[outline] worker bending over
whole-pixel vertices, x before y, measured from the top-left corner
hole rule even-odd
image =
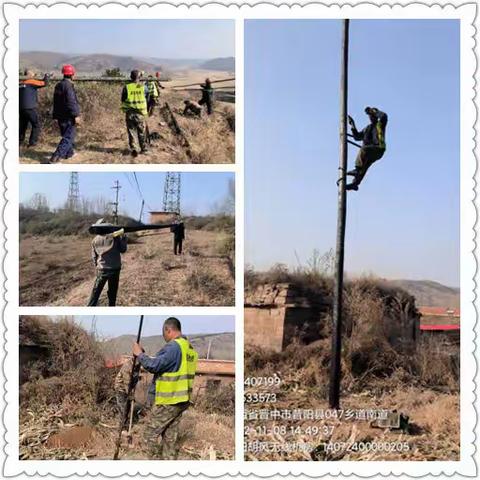
[[[145,118],[148,114],[146,94],[148,88],[140,82],[141,76],[139,70],[132,70],[130,75],[131,81],[124,86],[121,96],[121,110],[125,112],[129,146],[132,157],[138,157],[139,150],[142,155],[148,153],[146,146],[146,129]],[[137,145],[137,138],[138,140],[138,148]]]
[[[28,145],[28,147],[32,147],[37,144],[40,132],[40,123],[38,113],[38,89],[43,88],[48,85],[49,74],[45,74],[42,80],[36,79],[33,70],[25,70],[26,79],[20,81],[19,86],[19,141],[20,147],[24,143],[28,126],[31,125],[31,130]]]
[[[177,318],[171,317],[165,320],[163,327],[163,336],[167,344],[152,358],[142,352],[142,347],[135,342],[133,346],[133,353],[143,368],[154,375],[148,394],[153,404],[150,410],[150,417],[146,429],[146,440],[150,458],[154,459],[175,460],[178,455],[178,447],[177,442],[179,425],[182,413],[190,406],[198,356],[188,340],[182,335],[180,322]]]
[[[366,107],[365,112],[369,117],[371,123],[359,132],[352,117],[348,115],[348,120],[351,127],[352,135],[356,141],[362,140],[363,144],[358,153],[355,164],[355,168],[346,174],[354,177],[352,183],[346,185],[346,190],[357,190],[367,171],[373,163],[381,158],[384,154],[386,149],[385,136],[386,127],[388,119],[387,114],[373,107]]]
[[[185,116],[196,117],[201,117],[202,109],[202,107],[196,102],[189,100],[184,100],[184,104],[185,106],[183,111],[183,115]]]
[[[121,255],[127,251],[127,237],[124,233],[118,234],[115,232],[110,234],[98,235],[92,240],[92,259],[97,271],[97,275],[88,304],[88,306],[97,306],[102,291],[106,283],[108,283],[108,289],[107,293],[109,306],[115,306],[119,284],[120,271],[122,266]],[[103,224],[101,225],[112,226],[110,223],[104,223],[102,218],[95,225]]]
[[[69,64],[62,66],[63,80],[57,83],[54,90],[53,111],[53,118],[57,120],[61,136],[61,140],[51,158],[47,163],[56,163],[62,159],[67,159],[75,156],[74,147],[76,132],[76,125],[80,123],[80,108],[73,82],[73,78],[75,74],[75,70],[73,66]]]

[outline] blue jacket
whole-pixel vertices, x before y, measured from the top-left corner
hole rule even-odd
[[[25,110],[36,109],[38,105],[38,89],[43,88],[48,85],[48,75],[45,75],[43,80],[31,79],[27,79],[20,82],[19,87],[19,106],[20,110]]]
[[[77,98],[73,83],[70,79],[63,78],[63,80],[56,84],[54,93],[53,108],[53,118],[62,121],[72,119],[80,115],[80,107]]]
[[[181,349],[177,342],[173,340],[164,345],[164,346],[153,358],[144,353],[140,354],[137,358],[139,362],[145,370],[153,374],[154,376],[148,392],[148,403],[153,405],[155,397],[155,386],[157,378],[164,373],[169,372],[174,372],[179,370],[181,363],[182,356]]]

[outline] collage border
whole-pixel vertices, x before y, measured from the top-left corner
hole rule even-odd
[[[478,412],[474,404],[464,403],[466,395],[474,402],[476,398],[476,374],[479,366],[473,354],[476,350],[476,331],[478,315],[475,292],[477,275],[476,239],[477,215],[476,202],[477,158],[475,154],[477,113],[475,76],[477,72],[476,40],[477,2],[451,3],[399,2],[355,2],[347,4],[317,2],[291,3],[231,3],[209,2],[188,4],[184,2],[156,2],[139,4],[114,2],[53,2],[3,3],[3,19],[4,47],[1,76],[4,87],[2,117],[4,132],[2,146],[4,195],[2,199],[4,251],[2,269],[4,284],[2,333],[4,340],[2,368],[4,391],[2,398],[4,435],[3,476],[8,477],[23,475],[49,474],[63,478],[74,475],[100,475],[106,478],[137,474],[164,477],[175,475],[205,475],[212,478],[222,475],[247,475],[252,473],[264,478],[276,475],[306,475],[312,477],[347,475],[370,478],[376,475],[407,475],[417,478],[432,474],[476,476],[478,468],[475,456],[478,424]],[[15,382],[7,378],[6,372],[18,371],[18,332],[9,327],[9,322],[20,314],[80,314],[88,312],[88,307],[18,307],[18,244],[18,190],[18,175],[22,172],[45,171],[41,166],[21,165],[10,158],[18,158],[18,146],[15,141],[18,124],[16,87],[17,76],[8,75],[8,71],[18,71],[18,57],[15,64],[10,54],[12,11],[32,11],[53,18],[51,8],[71,11],[72,7],[86,18],[91,14],[106,13],[105,18],[125,18],[114,16],[107,9],[121,10],[134,18],[141,18],[146,11],[161,14],[160,18],[232,18],[236,24],[236,81],[237,85],[236,118],[236,162],[232,169],[236,177],[236,306],[220,309],[222,314],[236,314],[236,449],[237,459],[233,461],[158,461],[154,460],[117,462],[107,461],[20,461],[12,456],[17,452],[9,440],[18,437],[18,426],[13,433],[11,401],[18,397]],[[462,367],[468,363],[471,377],[467,378],[463,367],[461,376],[462,422],[462,454],[460,462],[341,462],[245,462],[241,457],[243,437],[243,275],[238,275],[243,269],[244,195],[243,126],[244,122],[243,55],[243,21],[252,18],[310,18],[323,19],[348,17],[354,19],[359,12],[370,14],[367,18],[402,18],[406,10],[417,15],[408,18],[462,18],[462,42],[468,40],[469,48],[462,47],[462,70],[461,85],[462,127],[467,119],[468,128],[461,129],[461,234],[462,238],[461,267],[462,311],[466,312],[462,325],[461,340],[462,344],[461,361]],[[127,314],[150,311],[159,314],[214,314],[214,307],[118,307],[111,309],[100,307],[95,312],[99,314]],[[107,171],[170,171],[223,171],[218,166],[186,165],[124,165],[104,165]],[[55,165],[51,171],[90,171],[98,165],[73,165]],[[475,422],[465,422],[465,406],[475,415]],[[465,436],[474,441],[465,445]],[[467,425],[474,428],[465,434]]]

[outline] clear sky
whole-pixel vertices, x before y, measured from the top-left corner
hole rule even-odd
[[[95,328],[98,335],[103,338],[111,338],[123,335],[137,335],[140,316],[124,315],[111,316],[107,315],[96,316],[90,315],[84,315],[82,316],[74,316],[73,320],[88,331],[92,331],[92,324],[95,320]],[[175,317],[180,320],[182,327],[182,332],[187,335],[195,334],[235,332],[235,317],[223,315],[181,315]],[[160,316],[158,315],[145,315],[143,325],[142,336],[148,336],[161,335],[163,322],[169,315]]]
[[[366,106],[376,106],[389,115],[386,138],[387,150],[384,158],[372,166],[358,191],[348,194],[345,269],[350,274],[371,273],[388,278],[428,279],[459,287],[460,223],[460,157],[459,22],[455,20],[353,20],[350,25],[349,111],[361,129],[369,122],[363,111]],[[297,266],[295,252],[304,263],[315,248],[323,252],[335,247],[339,150],[339,103],[341,22],[336,20],[252,20],[245,23],[245,116],[246,262],[261,270],[277,262]],[[349,147],[349,166],[353,167],[357,149]]]
[[[114,201],[116,192],[111,188],[117,179],[121,186],[119,197],[119,211],[134,218],[138,218],[141,207],[141,193],[146,202],[145,211],[154,210],[162,210],[164,181],[166,174],[159,172],[136,172],[137,179],[140,187],[140,193],[137,189],[133,173],[121,172],[103,173],[79,172],[79,184],[80,196],[91,199],[101,197]],[[189,214],[201,215],[214,213],[216,207],[220,204],[227,194],[229,181],[234,179],[233,173],[213,172],[200,172],[192,173],[181,173],[181,193],[182,199],[181,210],[184,215]],[[70,173],[20,173],[20,202],[27,203],[35,193],[42,193],[46,195],[51,208],[63,207],[68,196]]]
[[[194,59],[205,59],[219,57],[234,56],[234,20],[189,20],[185,19],[125,20],[93,20],[20,20],[20,51],[51,51],[72,54],[113,54],[117,55],[179,59],[183,58]]]

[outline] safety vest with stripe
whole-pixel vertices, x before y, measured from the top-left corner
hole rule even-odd
[[[183,402],[187,402],[191,399],[194,379],[197,365],[198,354],[192,347],[187,339],[181,337],[174,340],[179,346],[181,350],[181,363],[178,371],[174,372],[168,372],[164,373],[156,379],[155,390],[155,405],[175,404]]]
[[[147,115],[147,102],[146,102],[144,86],[143,84],[133,82],[126,85],[127,94],[127,98],[122,103],[121,109],[125,112],[133,110],[143,115]]]
[[[150,81],[148,82],[147,83],[148,93],[151,98],[157,98],[159,95],[157,86],[155,82],[154,81]]]
[[[376,127],[378,142],[378,146],[383,149],[386,149],[386,145],[385,140],[384,130],[380,121],[381,120],[377,120]]]

